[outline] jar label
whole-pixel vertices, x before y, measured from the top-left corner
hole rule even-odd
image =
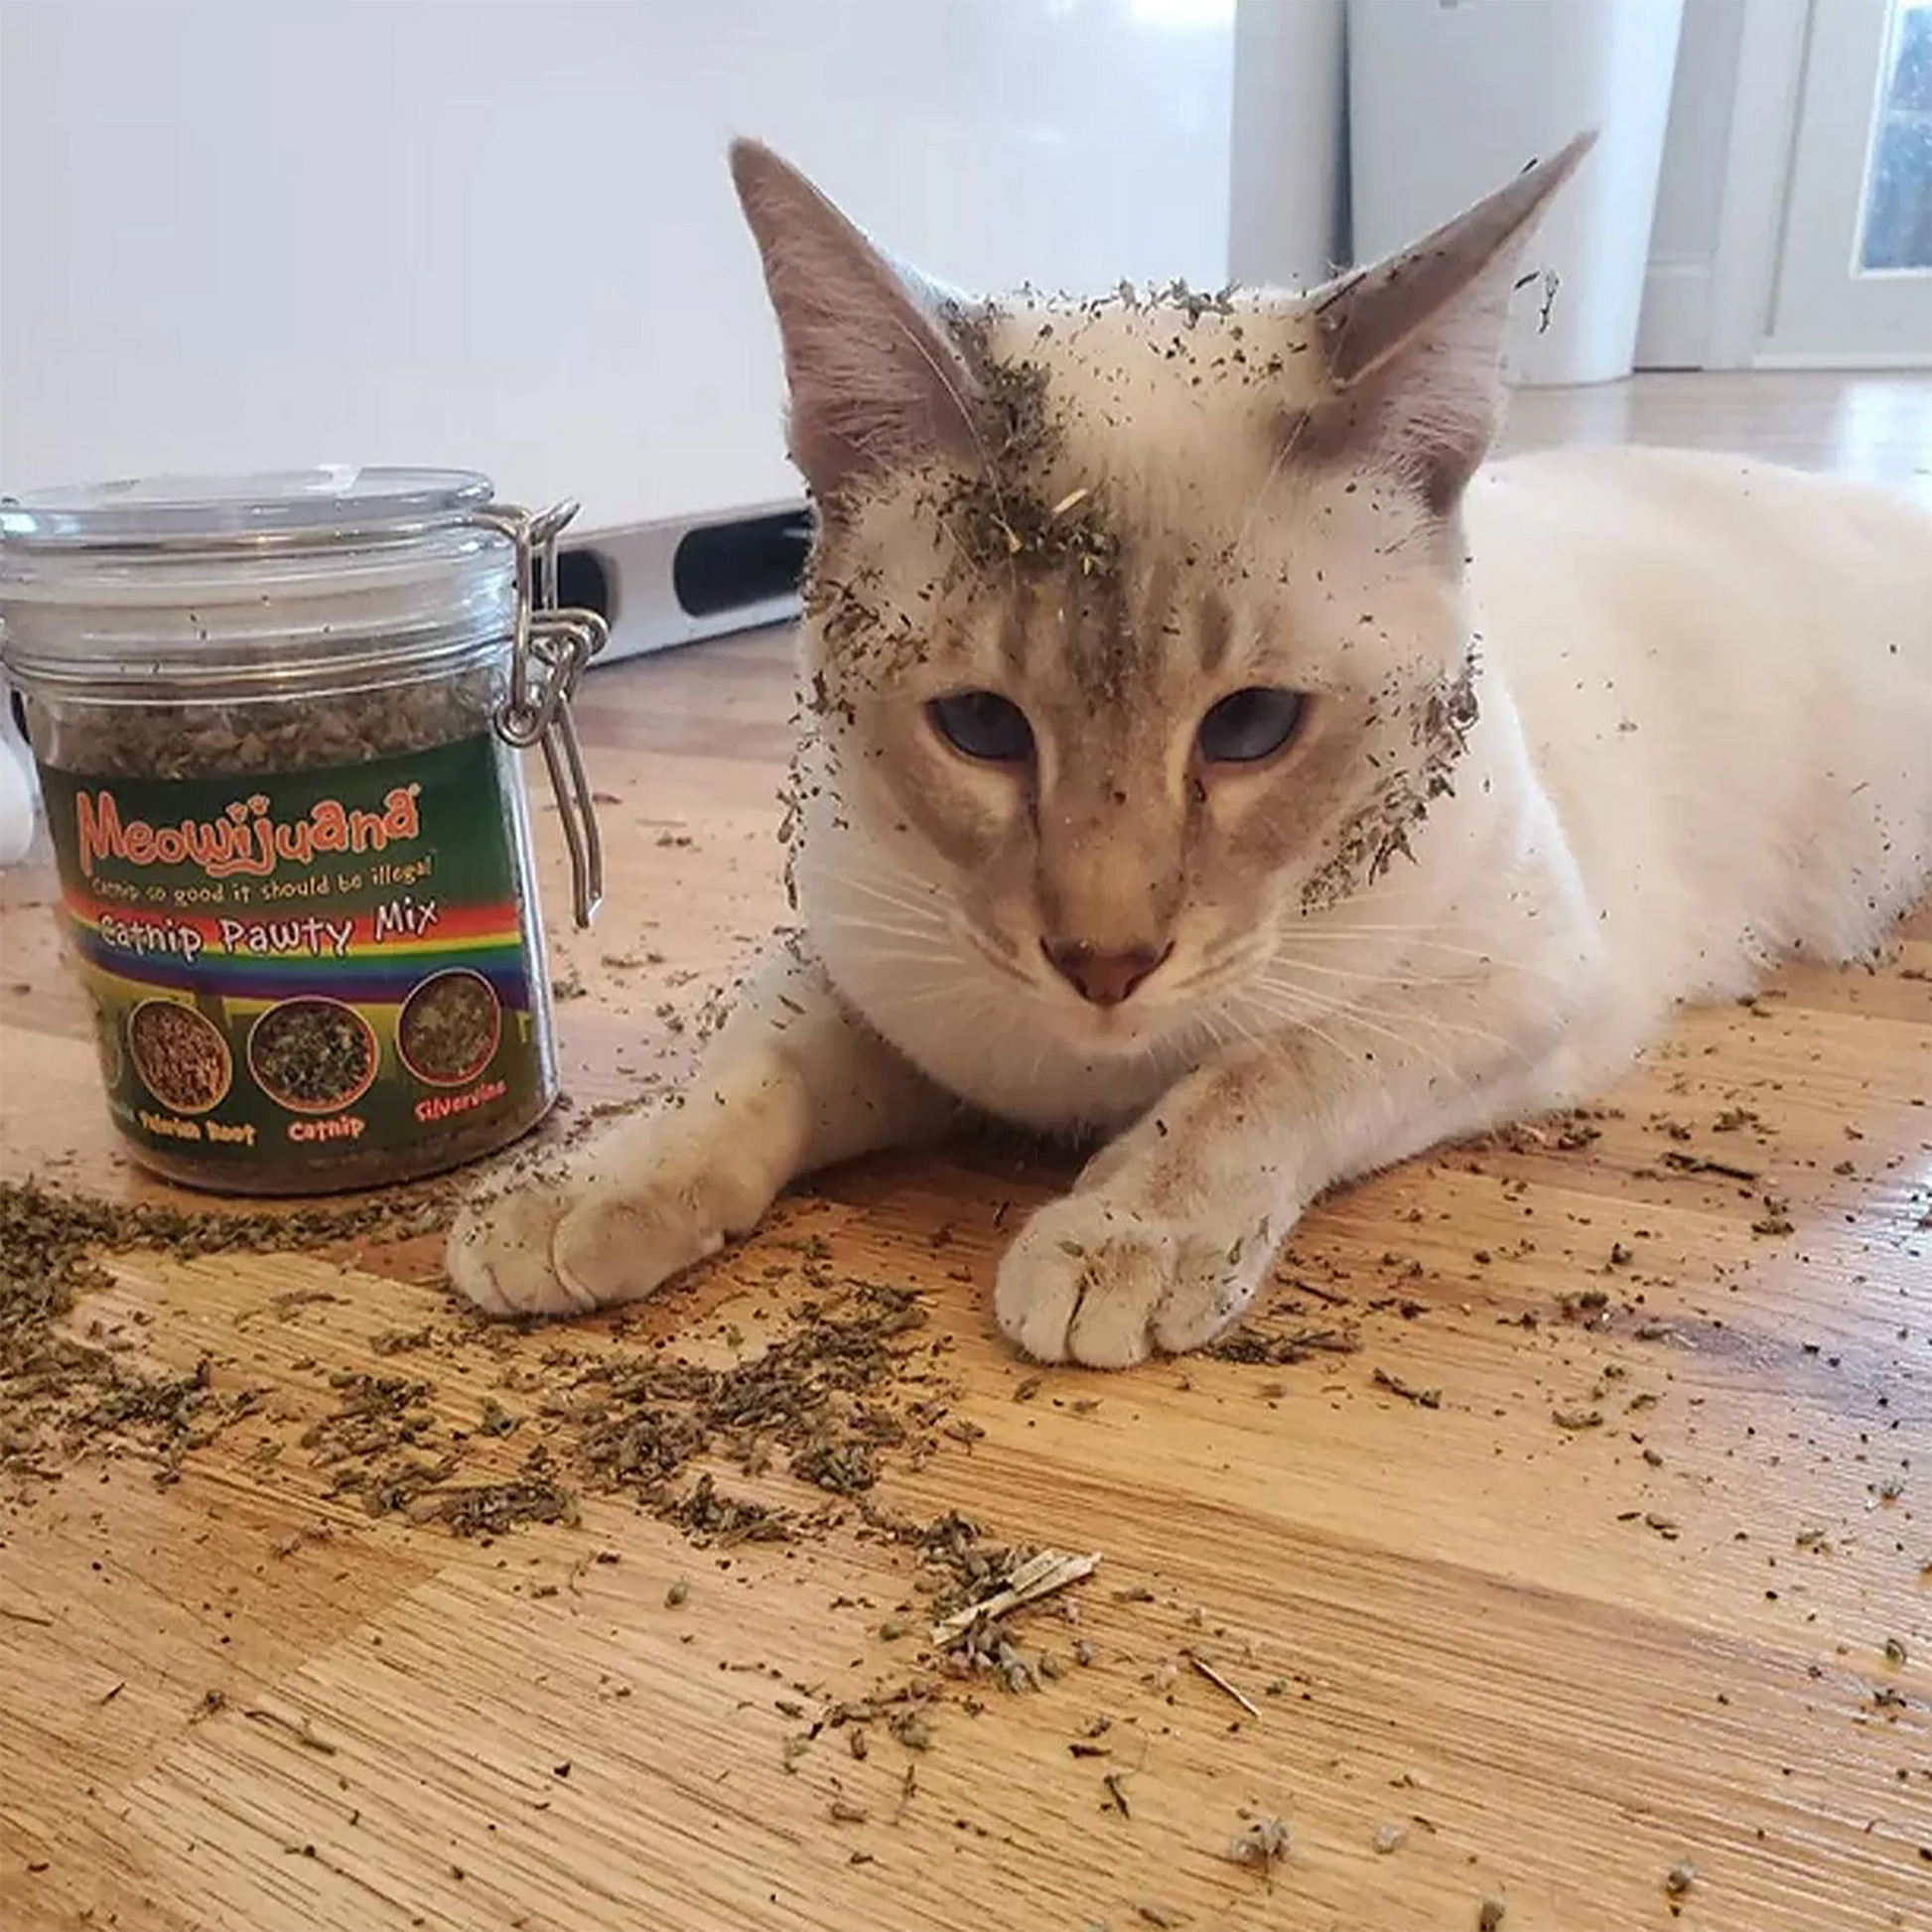
[[[310,771],[184,778],[101,777],[43,767],[43,786],[71,938],[94,1008],[110,1109],[131,1142],[207,1166],[213,1186],[224,1169],[327,1171],[341,1153],[422,1148],[426,1139],[532,1118],[545,1104],[550,1058],[521,884],[521,797],[505,749],[485,735],[418,752]]]

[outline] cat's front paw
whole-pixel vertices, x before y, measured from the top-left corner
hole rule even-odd
[[[582,1194],[582,1184],[566,1170],[551,1170],[501,1182],[468,1200],[458,1212],[446,1247],[446,1269],[452,1286],[483,1312],[495,1316],[588,1312],[598,1305],[593,1297],[576,1294],[557,1272],[552,1256],[557,1229]]]
[[[1125,1368],[1153,1352],[1185,1353],[1213,1339],[1247,1307],[1268,1257],[1265,1251],[1184,1222],[1151,1215],[1103,1195],[1075,1192],[1036,1211],[1003,1258],[996,1276],[995,1309],[1001,1330],[1027,1354],[1042,1362],[1073,1362],[1097,1368]]]
[[[461,1211],[450,1236],[446,1266],[453,1285],[482,1311],[494,1315],[569,1315],[640,1300],[753,1225],[765,1202],[726,1150],[698,1147],[680,1139],[672,1128],[598,1171],[567,1168],[538,1173],[479,1196]]]

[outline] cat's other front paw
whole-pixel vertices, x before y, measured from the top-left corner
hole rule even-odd
[[[1177,1355],[1200,1347],[1218,1335],[1247,1306],[1269,1258],[1265,1250],[1182,1222],[1151,1215],[1101,1195],[1076,1192],[1043,1207],[1033,1216],[1001,1261],[995,1287],[996,1315],[1004,1334],[1033,1359],[1115,1369],[1137,1364],[1155,1350]]]
[[[723,1245],[728,1230],[705,1197],[705,1189],[662,1176],[632,1187],[573,1177],[567,1171],[528,1178],[466,1204],[451,1231],[446,1262],[451,1283],[480,1310],[491,1315],[570,1315],[639,1300]]]

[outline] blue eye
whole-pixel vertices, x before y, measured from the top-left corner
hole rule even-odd
[[[1302,723],[1306,702],[1302,694],[1278,687],[1249,687],[1232,693],[1212,706],[1203,718],[1196,734],[1199,757],[1207,763],[1255,763],[1274,756],[1291,742]]]
[[[1034,735],[1025,713],[1009,700],[991,691],[972,690],[936,699],[926,705],[926,715],[934,731],[962,756],[983,762],[1009,764],[1030,762],[1034,755]]]

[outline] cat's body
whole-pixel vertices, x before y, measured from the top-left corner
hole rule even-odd
[[[828,508],[811,586],[793,869],[804,939],[776,955],[713,1048],[685,1106],[619,1129],[567,1172],[477,1206],[452,1242],[452,1275],[483,1307],[566,1311],[637,1295],[755,1221],[796,1172],[941,1131],[961,1103],[1034,1128],[1110,1135],[1072,1192],[1038,1211],[1000,1264],[1000,1322],[1033,1355],[1113,1365],[1205,1341],[1245,1307],[1294,1219],[1323,1187],[1491,1124],[1602,1092],[1682,1000],[1741,992],[1786,952],[1843,960],[1870,949],[1932,879],[1932,518],[1869,489],[1719,457],[1619,449],[1526,457],[1475,471],[1494,429],[1496,344],[1522,232],[1554,181],[1530,176],[1391,269],[1343,283],[1329,301],[1148,299],[964,311],[881,261],[782,166],[753,151],[739,167],[786,334],[798,456]]]
[[[1478,476],[1464,510],[1472,549],[1476,621],[1522,714],[1531,762],[1555,806],[1602,940],[1602,977],[1629,1047],[1650,1036],[1671,1002],[1741,993],[1778,957],[1848,960],[1871,951],[1932,878],[1932,518],[1894,495],[1852,483],[1705,453],[1610,449],[1550,453],[1497,464]]]

